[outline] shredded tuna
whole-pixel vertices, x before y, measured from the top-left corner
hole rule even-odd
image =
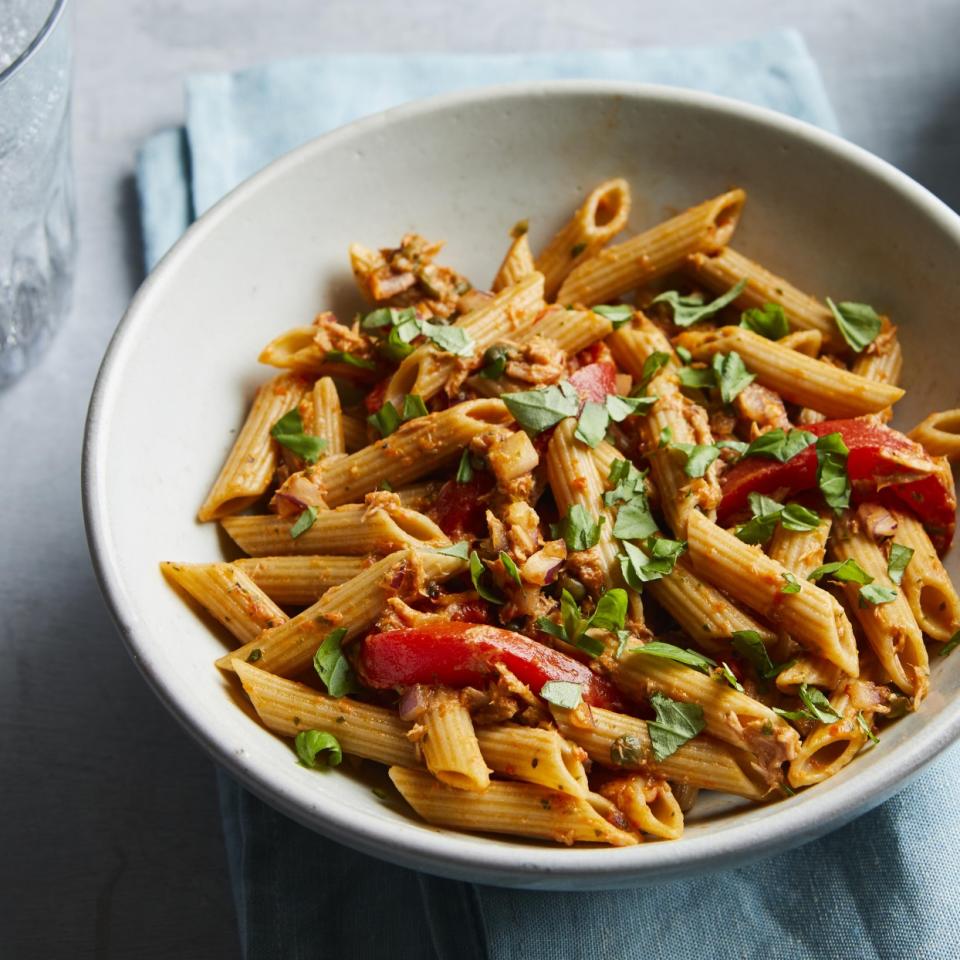
[[[506,366],[506,375],[526,383],[540,385],[556,383],[566,375],[567,353],[552,339],[535,335],[530,341],[518,349],[518,358],[509,360]]]
[[[788,430],[792,427],[783,403],[778,394],[756,382],[752,382],[741,391],[734,399],[734,406],[742,418],[756,424],[761,431],[778,428]]]

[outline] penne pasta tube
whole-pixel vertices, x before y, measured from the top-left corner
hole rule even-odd
[[[822,564],[833,520],[827,511],[819,511],[820,523],[815,531],[792,531],[778,523],[767,550],[769,556],[795,575],[798,579],[804,580],[818,567]]]
[[[823,336],[818,330],[799,330],[778,339],[778,344],[801,353],[809,357],[816,358],[821,352],[823,344]]]
[[[486,349],[500,341],[515,338],[521,330],[529,326],[543,305],[543,279],[540,273],[532,273],[512,286],[506,288],[489,301],[458,319],[453,326],[463,330],[473,343],[473,360],[479,360]],[[384,398],[399,407],[404,396],[410,394],[420,396],[425,402],[439,392],[465,359],[440,351],[429,343],[419,347],[403,360],[391,378]]]
[[[816,410],[829,417],[851,417],[880,412],[893,405],[905,392],[896,386],[868,379],[821,360],[813,359],[742,327],[726,326],[713,331],[686,332],[678,338],[678,343],[690,350],[695,359],[707,360],[718,353],[736,352],[761,384],[779,393],[784,399]]]
[[[902,589],[916,621],[922,632],[937,642],[949,642],[960,628],[960,598],[923,525],[910,513],[898,511],[893,514],[897,522],[897,530],[891,541],[913,550],[913,554],[903,573]]]
[[[491,290],[496,294],[534,273],[536,269],[527,233],[523,232],[513,239],[492,283]]]
[[[316,651],[332,630],[342,628],[346,630],[343,643],[370,627],[381,613],[389,597],[394,596],[409,599],[432,582],[441,582],[463,571],[467,563],[456,557],[404,549],[388,555],[350,580],[326,591],[318,601],[279,627],[266,631],[231,654],[216,662],[223,669],[234,669],[236,659],[245,660],[257,650],[256,665],[260,668],[282,676],[297,673],[310,663]]]
[[[436,524],[423,514],[398,506],[381,507],[362,504],[347,504],[336,509],[319,511],[311,527],[295,539],[290,532],[298,518],[283,518],[272,515],[242,516],[226,518],[222,521],[223,528],[242,550],[252,556],[282,556],[327,553],[351,555],[383,554],[405,546],[422,547],[441,547],[449,544],[448,538]]]
[[[285,623],[288,617],[261,588],[241,570],[227,563],[188,564],[164,562],[159,565],[165,576],[184,590],[235,636],[241,644],[253,640],[262,630]]]
[[[702,251],[713,251],[725,245],[735,229],[746,195],[743,190],[734,190],[712,198],[673,217],[624,242],[602,250],[579,265],[567,276],[559,290],[556,299],[561,305],[576,304],[590,305],[605,303],[678,268],[690,254]]]
[[[695,510],[690,516],[687,529],[689,553],[695,572],[763,617],[809,651],[835,664],[849,676],[856,677],[859,670],[856,643],[849,621],[835,598],[806,579],[788,578],[789,571],[775,560],[764,555],[760,549],[745,543]],[[800,587],[796,592],[784,593],[782,588],[793,582]]]
[[[210,521],[241,511],[255,502],[266,492],[277,464],[277,447],[269,432],[276,421],[297,406],[309,386],[299,375],[283,374],[265,383],[257,390],[252,406],[228,456],[211,490],[198,513],[199,521]]]
[[[593,190],[573,216],[552,239],[536,259],[536,267],[544,276],[544,294],[550,300],[572,270],[589,259],[626,226],[631,206],[630,188],[625,180],[618,178],[606,181]]]
[[[459,791],[439,782],[428,774],[394,765],[389,771],[390,778],[404,798],[424,820],[435,825],[477,832],[507,834],[551,840],[569,845],[579,842],[612,844],[618,847],[638,843],[633,834],[615,827],[597,813],[586,799],[557,792],[535,784],[492,781],[488,789],[482,793]]]
[[[617,365],[631,375],[636,382],[641,382],[644,376],[644,367],[648,359],[656,353],[666,354],[667,359],[664,364],[674,372],[678,366],[672,344],[660,328],[638,311],[632,324],[624,325],[610,335],[606,341]]]
[[[307,556],[261,556],[233,561],[233,566],[247,576],[261,590],[276,603],[296,606],[313,604],[328,588],[345,582],[360,573],[369,563],[368,558],[360,556],[311,555]]]
[[[859,622],[877,658],[892,680],[905,693],[912,695],[917,703],[925,696],[928,683],[929,663],[920,628],[902,591],[896,589],[893,601],[882,603],[861,603],[859,593],[860,585],[852,582],[842,584],[849,607]],[[894,588],[887,574],[887,559],[871,536],[846,514],[835,520],[835,535],[830,538],[830,555],[837,561],[852,559],[871,577],[876,585]]]
[[[857,719],[857,711],[851,706],[849,696],[845,689],[831,698],[831,705],[841,719],[828,723],[821,723],[805,738],[795,759],[789,764],[787,778],[792,788],[799,788],[820,782],[834,775],[851,762],[867,742],[868,737]],[[864,717],[864,722],[870,724],[871,714]]]
[[[420,721],[423,728],[423,738],[419,741],[427,769],[440,781],[462,791],[482,792],[490,786],[489,771],[482,757],[470,714],[461,701],[457,692],[448,688],[439,687],[431,691],[426,709]]]
[[[372,382],[376,376],[375,370],[363,369],[351,364],[327,359],[328,350],[316,343],[317,325],[291,328],[270,341],[261,352],[258,358],[260,363],[287,370],[304,376],[321,377],[325,376]]]
[[[346,453],[340,400],[333,380],[329,377],[322,377],[315,382],[313,390],[313,434],[324,439],[327,443],[326,452],[327,457]]]
[[[851,368],[856,375],[882,383],[898,385],[902,366],[902,352],[897,333],[897,329],[887,318],[883,318],[881,331],[872,343],[867,346],[855,359]]]
[[[775,681],[777,688],[782,692],[792,694],[796,693],[801,685],[815,686],[830,690],[834,689],[842,682],[844,675],[840,668],[824,659],[810,654],[804,654],[797,657],[776,676]]]
[[[322,481],[327,490],[326,501],[331,507],[361,499],[363,495],[378,488],[384,480],[396,488],[411,483],[458,459],[464,449],[474,437],[493,428],[509,424],[513,420],[501,400],[484,399],[461,403],[442,411],[408,421],[387,437],[343,458],[322,464]]]
[[[517,338],[517,342],[524,343],[536,336],[544,337],[552,340],[564,351],[571,356],[609,335],[612,330],[611,322],[600,314],[590,310],[570,310],[557,306],[546,308],[529,327],[524,329]]]
[[[960,408],[932,413],[907,434],[912,439],[922,445],[931,456],[945,456],[952,461],[956,461],[960,456]]]
[[[761,308],[769,302],[782,307],[793,329],[818,331],[822,335],[824,348],[845,354],[849,349],[827,304],[804,293],[752,260],[726,245],[715,252],[707,254],[695,254],[686,261],[685,268],[698,281],[715,293],[724,293],[744,278],[748,282],[734,304],[741,309]]]
[[[555,731],[539,727],[526,727],[512,722],[476,728],[476,735],[484,761],[496,772],[510,778],[538,784],[560,792],[585,797],[588,791],[587,776],[582,762],[583,752]]]
[[[593,726],[582,726],[576,723],[571,711],[551,706],[552,713],[562,735],[582,747],[593,761],[611,769],[628,771],[638,770],[655,777],[668,778],[676,782],[760,800],[768,791],[768,786],[753,767],[750,755],[709,736],[699,735],[683,744],[676,752],[658,763],[654,758],[646,721],[624,714],[599,708],[591,708]]]
[[[677,839],[683,834],[684,822],[683,813],[667,781],[635,775],[603,783],[600,788],[600,794],[614,803],[637,831],[662,839]]]

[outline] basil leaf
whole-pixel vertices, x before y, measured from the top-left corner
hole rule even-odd
[[[500,399],[505,403],[514,419],[526,430],[535,434],[552,427],[567,417],[576,416],[580,408],[580,401],[576,392],[571,390],[565,391],[555,385],[546,388],[522,392],[502,394]]]
[[[377,430],[380,434],[381,438],[385,438],[394,432],[402,424],[402,418],[394,406],[390,401],[386,401],[376,413],[372,414],[367,417],[367,422]]]
[[[780,428],[776,428],[765,433],[755,439],[746,449],[743,456],[762,456],[777,460],[781,462],[786,462],[804,450],[817,439],[814,434],[806,431],[791,429],[787,434]]]
[[[830,433],[816,440],[816,453],[818,462],[817,477],[818,486],[827,504],[838,512],[850,506],[851,487],[847,472],[847,458],[849,451],[844,442],[840,433]]]
[[[677,376],[681,385],[685,387],[697,389],[708,389],[713,388],[716,384],[716,376],[714,370],[710,368],[703,368],[684,366],[677,371]]]
[[[749,445],[745,442],[727,439],[727,440],[716,441],[716,446],[721,449],[730,449],[740,456],[744,455],[747,450]]]
[[[470,546],[469,541],[465,540],[444,548],[437,548],[432,551],[437,554],[454,557],[468,561],[470,550]]]
[[[656,714],[656,720],[646,722],[655,760],[661,762],[673,754],[705,728],[703,708],[696,704],[675,701],[659,693],[654,693],[648,698]]]
[[[457,356],[469,357],[473,355],[475,348],[475,343],[466,330],[458,327],[432,323],[423,319],[420,323],[420,331],[425,336],[440,350]]]
[[[717,665],[715,661],[691,649],[684,649],[669,643],[655,640],[634,648],[633,652],[654,656],[670,660],[689,666],[702,673],[707,674]]]
[[[575,709],[582,701],[582,686],[578,683],[563,681],[547,681],[541,689],[540,695],[543,699],[557,706],[567,709]]]
[[[705,304],[702,297],[698,295],[682,296],[676,291],[667,291],[654,298],[652,303],[664,302],[670,305],[673,311],[673,321],[677,326],[686,327],[714,315],[737,298],[742,292],[748,281],[744,278],[728,291],[710,303]]]
[[[590,308],[596,313],[610,321],[614,330],[618,329],[632,319],[634,315],[634,308],[628,305],[599,305]]]
[[[690,364],[693,360],[692,354],[686,347],[680,346],[676,346],[675,351],[680,360],[685,364]]]
[[[798,692],[799,697],[805,708],[815,718],[823,723],[831,723],[841,719],[840,715],[835,711],[824,694],[817,688],[804,683],[800,685]]]
[[[668,446],[672,441],[673,434],[671,426],[668,425],[663,427],[660,433],[658,443],[658,449]]]
[[[567,514],[561,521],[559,525],[559,534],[565,542],[568,549],[573,552],[592,548],[599,542],[601,525],[604,518],[595,519],[589,515],[584,507],[579,503],[571,505]]]
[[[748,372],[742,359],[738,353],[732,351],[728,354],[717,353],[712,357],[711,367],[716,377],[723,403],[728,404],[745,388],[755,380],[755,375]]]
[[[474,473],[470,460],[470,453],[469,449],[465,448],[462,453],[459,463],[456,475],[456,482],[462,484],[468,483],[472,480]]]
[[[943,657],[948,656],[960,643],[960,630],[958,630],[940,650],[938,655]]]
[[[263,654],[261,648],[254,648],[246,658],[246,663],[253,663],[257,662],[261,659]]]
[[[586,401],[579,417],[574,436],[591,447],[596,447],[605,437],[609,421],[609,415],[605,406],[591,401]]]
[[[793,574],[788,571],[784,571],[781,575],[785,582],[784,586],[781,587],[781,593],[786,594],[798,594],[801,590],[801,584]]]
[[[417,320],[415,308],[398,309],[385,307],[381,307],[366,314],[361,320],[361,328],[366,331],[374,331],[389,327],[394,327]]]
[[[608,474],[608,483],[613,485],[613,489],[604,493],[604,502],[606,506],[612,506],[621,501],[627,502],[639,495],[645,496],[644,480],[645,472],[638,471],[632,463],[624,459],[618,459],[612,462]]]
[[[768,339],[777,340],[790,334],[790,324],[782,307],[774,303],[767,303],[761,308],[752,308],[745,311],[741,314],[740,326],[750,330]]]
[[[638,767],[646,760],[643,742],[636,737],[628,734],[619,737],[612,742],[610,749],[610,762],[615,766]]]
[[[415,350],[410,341],[416,338],[419,334],[419,325],[414,321],[391,328],[386,340],[381,342],[377,347],[388,360],[399,364]]]
[[[661,579],[673,572],[677,559],[686,547],[684,542],[652,537],[644,541],[646,552],[627,540],[621,544],[625,552],[619,555],[621,570],[627,585],[636,590],[641,590],[643,583]]]
[[[347,633],[346,628],[338,627],[330,632],[318,648],[313,659],[314,668],[330,695],[338,698],[355,691],[359,689],[349,663],[342,651],[342,643]]]
[[[281,445],[304,459],[308,463],[315,463],[327,446],[327,441],[322,438],[305,433],[299,409],[295,407],[274,423],[270,430],[270,435]]]
[[[879,737],[874,733],[863,714],[862,711],[858,711],[856,716],[858,725],[864,734],[872,743],[877,744],[880,742]]]
[[[731,636],[731,644],[736,652],[753,665],[759,677],[766,680],[773,679],[788,666],[790,662],[776,665],[771,661],[768,651],[759,634],[753,630],[735,631]]]
[[[859,591],[859,603],[860,607],[865,607],[868,605],[879,605],[893,602],[897,596],[897,589],[873,583],[861,587]]]
[[[545,617],[539,617],[536,622],[537,628],[546,633],[559,639],[566,640],[566,633],[563,626],[552,621]]]
[[[647,356],[643,364],[639,385],[641,389],[646,387],[662,368],[670,362],[670,356],[667,352],[657,351]]]
[[[357,356],[348,352],[337,350],[329,351],[325,354],[324,361],[343,363],[360,369],[375,370],[377,365],[372,361]]]
[[[422,416],[427,416],[429,412],[423,400],[419,395],[408,394],[404,396],[401,416],[403,423]]]
[[[817,513],[796,503],[790,503],[784,507],[780,516],[780,522],[785,529],[795,532],[810,532],[819,528],[820,518]]]
[[[812,581],[817,581],[826,575],[835,580],[845,582],[853,582],[861,584],[870,584],[874,580],[867,572],[863,570],[852,557],[842,561],[837,561],[822,565],[809,574],[808,579]]]
[[[784,719],[791,721],[806,721],[804,722],[814,721],[816,718],[806,710],[802,710],[796,711],[783,709],[778,707],[773,707],[773,712]]]
[[[294,741],[294,746],[299,760],[302,765],[315,769],[318,765],[317,759],[320,754],[326,754],[326,763],[333,767],[340,764],[342,760],[342,749],[338,741],[332,734],[314,729],[301,731],[297,734]]]
[[[484,576],[488,571],[476,551],[472,551],[469,556],[469,570],[472,583],[478,595],[483,599],[499,605],[505,603],[504,598],[492,589],[485,586],[482,581]]]
[[[772,537],[783,510],[782,505],[768,497],[752,492],[748,497],[753,517],[750,521],[736,528],[735,535],[742,541],[749,544],[764,544]]]
[[[483,357],[483,366],[480,371],[480,376],[487,379],[496,380],[501,378],[504,374],[508,358],[508,348],[502,344],[495,344],[485,351]]]
[[[703,477],[709,467],[719,456],[720,450],[716,445],[672,443],[672,449],[678,450],[685,455],[686,459],[684,470],[687,476],[694,478]]]
[[[627,595],[625,590],[621,588],[614,588],[606,591],[599,597],[595,610],[589,619],[587,628],[597,628],[616,632],[624,627],[627,608]]]
[[[563,588],[561,592],[560,610],[564,633],[564,638],[570,643],[575,643],[586,628],[586,623],[581,616],[579,607],[576,601],[567,589]]]
[[[914,550],[895,542],[891,542],[889,550],[887,571],[891,580],[897,585],[901,584],[904,573],[914,554]]]
[[[658,397],[627,397],[611,394],[606,397],[605,407],[610,419],[618,423],[633,415],[645,414],[657,401]]]
[[[622,540],[642,539],[658,532],[658,527],[651,514],[648,502],[645,495],[639,493],[619,507],[613,528],[613,535]]]
[[[505,551],[499,551],[499,558],[505,570],[512,580],[520,587],[521,581],[518,569],[512,558]]]
[[[882,319],[870,305],[853,302],[841,302],[836,304],[827,296],[826,301],[832,313],[843,338],[854,352],[859,353],[875,340],[882,328]]]
[[[290,535],[293,540],[298,538],[312,527],[318,515],[318,507],[314,506],[307,506],[300,514],[290,530]]]
[[[721,675],[731,687],[741,693],[745,692],[743,685],[738,681],[734,673],[726,662],[721,662],[720,667]]]

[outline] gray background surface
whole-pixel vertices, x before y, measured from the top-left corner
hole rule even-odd
[[[12,958],[213,958],[238,956],[212,767],[154,698],[126,656],[100,597],[88,559],[80,509],[79,460],[86,404],[103,350],[141,276],[132,172],[136,150],[147,135],[182,118],[182,77],[192,71],[232,69],[276,58],[332,51],[487,51],[597,48],[733,40],[787,24],[800,28],[817,60],[846,135],[909,173],[960,209],[960,4],[955,0],[807,0],[735,0],[714,4],[678,0],[668,3],[477,0],[460,8],[435,0],[398,3],[350,0],[79,0],[76,12],[75,152],[82,245],[73,316],[39,367],[0,396],[0,645],[5,661],[0,683],[0,955]]]

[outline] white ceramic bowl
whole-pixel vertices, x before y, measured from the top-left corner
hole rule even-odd
[[[196,223],[141,287],[112,341],[94,390],[87,427],[83,488],[88,534],[97,573],[131,655],[164,703],[215,759],[266,802],[321,833],[373,855],[443,875],[490,883],[557,889],[624,886],[737,865],[823,834],[888,797],[956,737],[960,726],[960,655],[935,663],[931,694],[920,711],[884,731],[883,741],[834,778],[785,802],[745,809],[713,797],[701,805],[681,841],[617,849],[571,849],[455,833],[427,826],[397,803],[383,803],[364,782],[338,770],[323,774],[296,765],[290,746],[261,727],[211,662],[223,649],[221,641],[172,591],[157,570],[160,559],[209,560],[222,556],[217,529],[193,518],[240,424],[255,385],[270,373],[256,364],[257,351],[277,332],[310,320],[321,306],[349,313],[359,306],[345,254],[351,240],[385,246],[410,230],[449,241],[443,258],[481,283],[493,275],[514,221],[529,216],[534,247],[549,237],[589,188],[610,175],[627,176],[634,190],[633,231],[734,184],[750,194],[735,245],[811,292],[870,302],[891,313],[902,327],[907,395],[896,415],[899,426],[911,425],[930,410],[959,405],[955,322],[960,310],[960,218],[900,172],[842,140],[772,112],[697,93],[647,86],[576,81],[505,87],[447,96],[389,111],[321,137],[276,162],[237,189]]]

